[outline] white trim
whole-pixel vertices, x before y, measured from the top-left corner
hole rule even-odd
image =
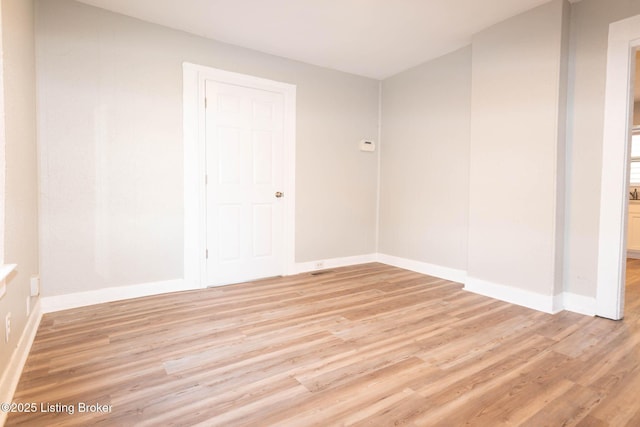
[[[246,86],[281,93],[284,98],[284,194],[284,251],[282,271],[284,275],[292,274],[295,268],[295,200],[296,98],[296,85],[289,84],[184,62],[183,67],[184,84],[183,90],[184,180],[184,280],[195,283],[201,288],[206,287],[206,260],[204,255],[206,247],[206,214],[205,210],[206,192],[204,181],[206,167],[204,123],[204,88],[206,80],[212,80],[229,84]]]
[[[314,271],[377,262],[463,284],[465,290],[506,302],[516,304],[551,314],[566,310],[590,316],[596,315],[596,299],[566,292],[553,296],[540,294],[482,280],[467,276],[465,271],[384,254],[375,253],[362,255],[327,259],[296,263],[289,274],[299,274]],[[37,310],[46,313],[107,302],[182,291],[201,289],[199,284],[178,279],[159,282],[108,288],[91,291],[41,298]]]
[[[567,292],[562,293],[562,304],[565,310],[585,315],[594,316],[596,313],[596,298],[584,296]]]
[[[15,264],[5,264],[0,266],[0,281],[1,281],[7,278],[7,276],[18,266]]]
[[[115,287],[111,287],[90,291],[41,298],[42,313],[47,313],[108,302],[161,294],[198,289],[201,289],[197,284],[180,279],[171,280]]]
[[[365,255],[353,256],[327,259],[296,263],[291,273],[289,274],[297,274],[320,270],[324,270],[332,268],[336,268],[369,263],[378,261],[376,254],[367,254]]]
[[[199,108],[198,95],[202,89],[199,85],[198,68],[187,63],[183,65],[184,80],[183,85],[183,113],[184,189],[184,279],[200,284],[202,278],[206,273],[206,266],[204,257],[205,247],[204,242],[199,236],[200,230],[207,228],[204,213],[204,206],[200,194],[204,192],[205,157],[198,154],[205,149],[199,146],[203,143],[199,135],[202,131],[199,127],[203,120],[203,111]]]
[[[464,289],[468,291],[500,300],[544,312],[552,314],[562,311],[562,295],[555,296],[545,295],[524,290],[487,281],[468,276],[465,283]]]
[[[4,370],[0,379],[0,402],[12,402],[14,394],[39,326],[42,316],[40,302],[38,301],[35,305],[18,342],[17,346]],[[4,424],[7,414],[6,412],[0,410],[0,426]]]
[[[626,244],[626,233],[628,173],[628,154],[632,105],[631,86],[631,70],[636,61],[631,61],[631,54],[634,47],[640,45],[640,15],[610,24],[609,29],[605,101],[604,134],[603,141],[600,210],[596,312],[600,316],[616,320],[623,318]]]
[[[296,263],[289,274],[298,274],[312,271],[377,262],[464,284],[467,290],[494,298],[546,312],[560,312],[564,304],[567,310],[585,314],[593,314],[589,308],[595,303],[595,298],[566,293],[554,297],[530,292],[469,277],[465,271],[384,254],[374,253],[362,255],[327,259]],[[104,288],[96,290],[41,298],[37,304],[43,313],[47,313],[108,302],[183,291],[202,289],[196,282],[178,279],[115,287]],[[527,304],[526,299],[530,299],[536,303]]]
[[[377,253],[377,260],[382,263],[428,275],[456,282],[460,283],[464,283],[467,276],[466,271],[437,265],[419,261],[403,258],[385,254]]]
[[[548,313],[554,314],[558,313],[564,310],[565,310],[564,303],[564,293],[559,293],[561,294],[557,294],[552,297],[552,310]]]

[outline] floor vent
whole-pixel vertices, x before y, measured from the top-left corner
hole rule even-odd
[[[333,270],[320,270],[322,271],[317,271],[310,273],[313,276],[321,275],[331,273],[333,273]]]

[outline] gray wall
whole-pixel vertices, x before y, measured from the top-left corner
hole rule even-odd
[[[568,148],[567,217],[567,234],[565,264],[565,290],[576,294],[594,297],[596,293],[601,174],[607,52],[609,23],[640,14],[640,0],[583,0],[572,5],[571,16],[570,84],[569,99]]]
[[[471,77],[471,48],[467,47],[387,79],[383,82],[382,105],[382,142],[379,252],[456,269],[466,270],[468,191],[469,144]]]
[[[47,295],[182,277],[182,206],[181,123],[181,61],[186,61],[298,84],[297,230],[296,261],[374,253],[376,157],[357,152],[357,140],[376,137],[378,82],[211,41],[64,0],[39,0],[37,29],[41,159],[42,272]],[[517,116],[514,105],[522,105],[522,114],[541,114],[542,120],[516,118],[526,131],[523,141],[516,139],[515,151],[503,135],[522,135],[522,128],[510,124],[494,145],[473,144],[470,154],[463,153],[471,106],[464,100],[472,67],[468,48],[433,61],[383,81],[383,124],[379,252],[469,271],[481,278],[547,294],[561,276],[559,249],[564,255],[564,291],[595,297],[607,36],[609,23],[640,13],[639,0],[584,0],[571,5],[566,164],[562,158],[562,82],[561,33],[559,0],[540,8],[500,24],[508,38],[488,42],[492,30],[477,35],[473,56],[481,59],[483,46],[493,45],[494,53],[513,48],[512,64],[520,76],[474,89],[496,92],[500,85],[530,99],[526,102],[502,91],[507,114]],[[519,165],[525,155],[537,180],[523,175]],[[566,205],[562,200],[563,162],[566,166]],[[469,171],[463,166],[471,157],[469,186],[460,181]],[[470,203],[470,229],[466,229],[467,199]],[[537,28],[531,26],[536,13],[543,13]],[[481,153],[487,148],[496,152],[494,158]],[[482,59],[473,72],[481,72]]]
[[[41,0],[37,3],[36,30],[40,160],[41,164],[41,264],[44,296],[50,296],[102,288],[180,278],[183,274],[182,61],[263,77],[297,85],[296,262],[375,253],[375,225],[377,156],[357,151],[361,138],[376,138],[378,123],[378,81],[296,62],[212,41],[66,0]]]
[[[563,268],[566,109],[569,6],[566,1],[556,0],[482,31],[474,37],[472,46],[391,77],[383,82],[380,228],[379,252],[465,271],[473,279],[551,296],[562,292]]]
[[[5,123],[4,128],[6,140],[5,154],[6,166],[4,242],[4,263],[18,265],[17,269],[7,279],[7,292],[0,302],[0,317],[2,324],[0,336],[0,370],[6,367],[24,329],[27,319],[27,298],[32,306],[37,301],[30,297],[30,276],[38,273],[38,204],[35,108],[35,88],[34,21],[33,2],[26,0],[2,0],[2,28]],[[9,344],[5,344],[4,318],[8,311],[12,314],[12,328]],[[8,386],[0,383],[0,388]]]
[[[596,293],[600,189],[608,24],[640,13],[640,0],[583,0],[568,7],[556,1],[497,25],[505,32],[491,46],[496,56],[487,62],[489,71],[495,66],[513,67],[505,78],[487,77],[486,99],[490,102],[504,101],[498,128],[503,146],[483,158],[485,147],[471,144],[471,208],[468,268],[470,274],[492,281],[550,295],[563,291],[594,298]],[[440,76],[427,76],[427,70],[439,66],[445,59],[441,58],[384,81],[383,112],[382,199],[381,207],[380,252],[451,266],[441,254],[433,254],[423,238],[424,231],[434,223],[422,213],[395,211],[389,200],[415,198],[415,205],[408,201],[398,205],[423,211],[423,199],[433,196],[414,187],[415,176],[402,183],[400,174],[392,175],[392,157],[398,155],[398,134],[419,135],[428,133],[433,126],[425,123],[421,112],[433,102],[425,98],[421,101],[402,85],[416,83],[416,92],[442,81]],[[474,72],[480,72],[483,40],[497,29],[489,29],[474,38]],[[407,117],[418,116],[417,124],[406,129],[392,130],[401,110],[401,105]],[[460,208],[442,206],[441,216],[460,216]],[[504,139],[505,124],[513,135],[524,135],[527,146],[520,138]],[[527,162],[536,179],[523,175],[522,160]],[[533,15],[542,11],[551,14],[539,17],[535,29],[531,27]],[[410,148],[422,158],[423,145],[415,143]],[[489,114],[488,105],[473,110],[477,114]],[[421,184],[426,188],[436,184],[423,177]],[[566,116],[562,111],[565,103],[561,95],[566,84]],[[569,28],[569,46],[561,45]],[[455,163],[444,161],[442,168],[459,166]],[[423,82],[415,74],[417,69],[425,73]],[[460,107],[462,117],[468,114],[463,101]],[[403,192],[405,188],[416,189],[410,197]],[[397,224],[392,217],[406,221],[410,225]],[[515,126],[507,119],[514,117],[521,127]],[[538,87],[541,81],[556,87]],[[451,239],[443,238],[444,246],[449,247]],[[412,157],[408,152],[403,156],[411,163]],[[409,162],[409,171],[418,168]],[[407,136],[403,143],[411,145]],[[500,90],[507,86],[514,91]],[[566,139],[563,153],[563,133]],[[416,238],[410,235],[416,229]]]
[[[561,87],[563,2],[556,0],[482,31],[473,40],[470,178],[468,275],[472,278],[546,295],[554,295],[556,282],[557,210],[558,182],[558,175],[563,173],[563,166],[558,163],[557,155],[560,144],[564,148],[564,141],[559,140],[559,123]]]

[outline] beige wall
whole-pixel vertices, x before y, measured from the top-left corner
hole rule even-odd
[[[43,295],[50,296],[109,287],[181,278],[183,273],[182,61],[263,77],[297,85],[296,262],[375,253],[375,226],[377,155],[357,151],[361,138],[377,138],[378,81],[312,66],[204,39],[67,0],[37,1],[36,28],[40,160],[41,164],[41,250]]]
[[[640,14],[640,2],[624,0],[583,0],[572,5],[571,20],[570,91],[569,103],[568,150],[569,168],[567,190],[567,244],[565,262],[565,290],[577,294],[594,297],[596,292],[600,201],[600,182],[601,178],[605,85],[609,23]]]
[[[467,232],[470,102],[471,86],[471,48],[467,47],[387,79],[383,82],[382,103],[382,142],[379,252],[461,270],[466,270]]]
[[[35,109],[35,73],[33,3],[28,0],[2,0],[2,32],[4,96],[5,117],[3,126],[6,138],[5,156],[6,164],[4,241],[4,263],[19,265],[7,280],[7,293],[0,301],[0,317],[2,326],[0,334],[0,377],[5,369],[24,329],[27,319],[27,298],[33,306],[36,300],[30,297],[30,276],[38,273],[38,205]],[[5,344],[4,318],[9,311],[12,317],[12,328],[9,343]],[[4,391],[8,384],[0,384],[0,390]]]
[[[554,295],[559,277],[556,254],[558,247],[558,210],[564,207],[558,203],[558,181],[565,167],[558,160],[558,151],[565,146],[559,131],[561,89],[563,2],[556,0],[482,31],[473,38],[469,210],[468,277],[472,279],[545,295]]]

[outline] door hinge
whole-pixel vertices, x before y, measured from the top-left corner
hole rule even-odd
[[[206,110],[207,107],[207,99],[205,96],[204,101],[204,106]]]
[[[209,184],[208,183],[208,175],[205,174],[205,185]]]
[[[208,259],[208,249],[206,249],[205,252],[205,258]]]

